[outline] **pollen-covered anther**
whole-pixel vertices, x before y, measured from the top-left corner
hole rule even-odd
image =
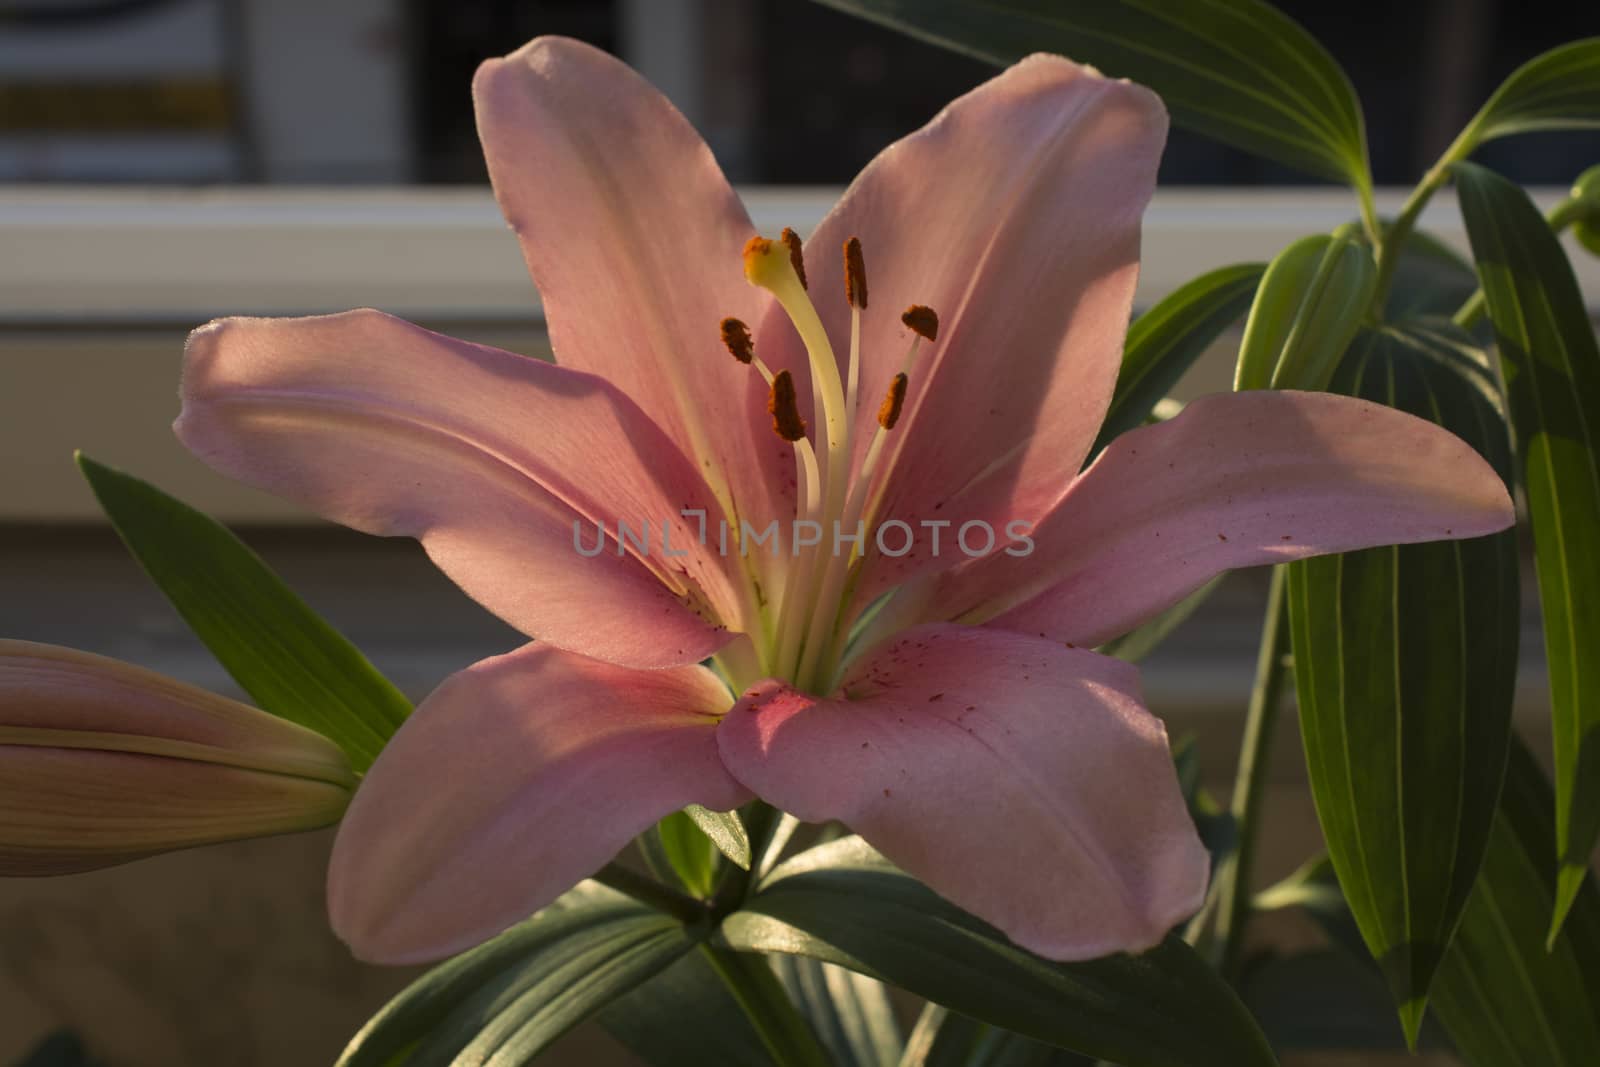
[[[806,436],[807,424],[800,415],[792,376],[789,371],[785,370],[776,373],[769,394],[768,410],[773,419],[773,430],[783,439],[790,442],[798,442]]]
[[[900,417],[904,403],[908,381],[906,373],[898,373],[892,381],[880,406],[877,417],[880,426],[885,430],[892,430]]]
[[[868,291],[861,243],[858,237],[851,236],[844,245],[844,273],[847,301],[851,306],[865,310],[868,302]]]
[[[721,340],[735,359],[744,364],[752,363],[754,352],[752,339],[748,326],[742,321],[733,317],[721,319],[720,328]]]
[[[800,283],[803,288],[808,288],[808,283],[804,263],[801,238],[793,229],[786,227],[781,232],[780,237],[788,251],[791,264]]]
[[[937,315],[931,308],[921,305],[912,305],[902,313],[901,320],[906,327],[930,342],[936,340],[939,325]]]

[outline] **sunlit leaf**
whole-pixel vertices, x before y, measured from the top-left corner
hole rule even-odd
[[[746,829],[737,812],[714,812],[699,805],[691,805],[683,812],[721,853],[741,869],[749,870],[751,863],[751,843]]]
[[[512,1067],[527,1063],[559,1036],[674,963],[695,948],[696,939],[674,920],[594,883],[585,883],[537,916],[480,946],[437,966],[396,996],[352,1038],[336,1067],[437,1067],[468,1063]]]
[[[1561,45],[1525,63],[1505,80],[1466,128],[1473,144],[1517,133],[1600,126],[1600,37],[1593,37]]]
[[[79,454],[78,464],[109,520],[136,559],[204,644],[260,708],[323,734],[344,749],[355,771],[365,771],[412,708],[406,698],[346,639],[302,601],[253,551],[215,520],[136,478]]]
[[[1330,54],[1298,24],[1263,0],[946,0],[820,0],[827,4],[979,58],[1006,65],[1037,51],[1054,52],[1148,86],[1163,97],[1176,123],[1209,137],[1324,178],[1362,188],[1370,186],[1362,111],[1348,78]]]
[[[1112,1060],[1127,1067],[1245,1067],[1276,1062],[1254,1022],[1222,979],[1175,935],[1142,956],[1118,955],[1078,964],[1056,964],[1033,956],[890,865],[856,837],[847,837],[801,854],[779,865],[745,904],[723,922],[723,935],[732,946],[749,950],[791,953],[829,961],[903,988],[979,1020],[1052,1044]]]
[[[1378,548],[1303,561],[1289,566],[1290,620],[1302,732],[1313,796],[1339,879],[1368,946],[1383,971],[1410,1034],[1420,1025],[1429,986],[1471,890],[1489,833],[1509,736],[1519,632],[1518,561],[1513,531],[1475,539]],[[1445,323],[1428,328],[1388,329],[1362,335],[1334,381],[1335,390],[1387,404],[1443,425],[1472,445],[1509,479],[1511,464],[1504,423],[1493,402],[1495,383],[1472,353],[1470,340]]]
[[[1528,196],[1515,185],[1477,165],[1459,164],[1455,170],[1461,206],[1497,344],[1532,528],[1550,682],[1556,780],[1556,853],[1561,873],[1551,930],[1557,929],[1587,868],[1600,832],[1600,595],[1600,408],[1600,350],[1578,285],[1561,246]]]
[[[1092,1067],[1095,1061],[971,1019],[930,1003],[923,1009],[898,1067]]]
[[[1551,787],[1529,752],[1519,743],[1513,745],[1498,815],[1479,882],[1433,988],[1433,1008],[1469,1067],[1577,1067],[1594,1064],[1600,1041],[1600,896],[1592,873],[1581,878],[1565,926],[1547,951],[1545,931],[1557,884],[1548,858],[1555,843]]]
[[[904,1042],[883,984],[851,970],[803,956],[775,954],[768,958],[774,972],[826,1047],[836,1067],[894,1067],[899,1061]]]
[[[1373,298],[1377,270],[1369,249],[1349,234],[1309,236],[1289,245],[1267,267],[1251,307],[1239,353],[1234,387],[1239,390],[1274,388],[1324,389]]]

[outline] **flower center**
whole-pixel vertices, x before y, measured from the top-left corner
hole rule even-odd
[[[869,300],[861,241],[853,237],[844,244],[844,293],[851,310],[850,347],[846,376],[841,378],[838,360],[808,291],[800,238],[787,228],[778,241],[753,237],[744,250],[745,277],[773,294],[795,328],[808,354],[813,410],[810,424],[800,412],[794,382],[788,370],[774,373],[757,354],[747,325],[734,318],[721,322],[722,340],[737,361],[751,366],[767,380],[774,433],[793,446],[796,469],[796,514],[781,564],[768,577],[769,588],[778,589],[761,635],[752,635],[761,672],[815,693],[828,693],[837,686],[856,620],[849,609],[887,477],[876,477],[893,465],[893,455],[885,457],[885,444],[903,412],[911,370],[922,342],[937,337],[937,315],[928,307],[912,306],[901,317],[912,335],[908,350],[878,409],[877,427],[858,468],[851,470],[852,434],[860,401],[861,321]]]

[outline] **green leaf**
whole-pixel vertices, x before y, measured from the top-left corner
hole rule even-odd
[[[1312,792],[1338,877],[1369,949],[1388,981],[1409,1035],[1415,1035],[1425,1009],[1428,989],[1464,907],[1486,845],[1509,736],[1518,642],[1518,563],[1514,531],[1488,537],[1372,549],[1298,562],[1289,567],[1290,619],[1301,726]],[[1429,328],[1387,329],[1362,335],[1334,381],[1336,390],[1384,403],[1441,424],[1468,442],[1509,478],[1511,464],[1503,420],[1491,400],[1496,386],[1464,335],[1444,322]]]
[[[814,959],[777,953],[767,958],[782,985],[816,1032],[837,1067],[892,1067],[899,1062],[904,1042],[883,984],[848,969]]]
[[[691,805],[683,811],[721,853],[741,869],[749,871],[751,864],[751,843],[745,827],[737,812],[714,812],[699,805]]]
[[[829,1067],[829,1058],[808,1022],[788,996],[765,955],[736,951],[716,945],[706,947],[706,956],[762,1037],[763,1043],[775,1062],[785,1067]]]
[[[1600,1041],[1600,894],[1590,873],[1580,879],[1565,926],[1546,951],[1546,921],[1557,885],[1548,858],[1555,842],[1550,784],[1520,741],[1512,746],[1499,810],[1482,873],[1451,950],[1439,972],[1433,994],[1434,1010],[1469,1067],[1576,1067],[1593,1064]]]
[[[924,1008],[898,1067],[1092,1067],[1092,1060],[971,1019],[930,1003]]]
[[[714,888],[717,872],[717,849],[685,810],[665,816],[641,842],[647,862],[659,879],[665,872],[657,869],[663,863],[688,892],[697,897],[707,897]]]
[[[1479,166],[1460,163],[1455,169],[1461,207],[1496,338],[1531,520],[1550,681],[1556,780],[1556,849],[1561,871],[1551,930],[1558,930],[1600,838],[1600,595],[1600,409],[1600,353],[1577,282],[1557,239],[1527,195],[1515,185]]]
[[[1052,964],[1015,947],[990,927],[947,902],[889,864],[856,837],[847,837],[801,854],[779,865],[739,910],[723,921],[722,934],[736,948],[797,954],[831,962],[903,988],[972,1017],[1047,1043],[1116,1061],[1126,1067],[1245,1067],[1276,1062],[1258,1029],[1232,991],[1185,943],[1173,936],[1142,956],[1118,955],[1078,964]]]
[[[1504,136],[1528,132],[1600,126],[1600,36],[1564,44],[1533,59],[1519,68],[1500,86],[1462,133],[1469,146]]]
[[[592,881],[579,886],[545,911],[488,942],[434,968],[390,1001],[350,1042],[336,1067],[435,1067],[467,1063],[507,1067],[528,1063],[557,1037],[687,954],[696,944],[695,938],[676,922]]]
[[[344,749],[355,771],[364,772],[411,710],[409,702],[350,642],[305,604],[257,555],[217,521],[143,481],[79,454],[76,461],[108,518],[132,554],[204,644],[260,708],[323,734]]]
[[[1452,248],[1425,232],[1415,231],[1408,236],[1399,253],[1384,313],[1386,320],[1399,321],[1424,317],[1449,316],[1478,290],[1478,280],[1471,263]]]
[[[998,64],[1008,64],[1036,51],[1054,52],[1148,86],[1164,98],[1175,123],[1222,142],[1330,180],[1370,189],[1363,120],[1358,100],[1346,75],[1329,53],[1298,24],[1262,0],[1070,0],[820,0],[827,5],[862,16],[910,34]]]
[[[1158,404],[1221,333],[1241,317],[1249,307],[1266,265],[1250,263],[1220,268],[1189,281],[1135,319],[1128,331],[1124,354],[1112,401],[1091,455],[1098,454],[1113,438],[1144,423]]]
[[[1581,246],[1594,255],[1600,256],[1600,165],[1595,165],[1584,171],[1575,181],[1570,193],[1571,198],[1581,203],[1583,211],[1573,228],[1574,236]]]
[[[1374,970],[1339,950],[1327,949],[1267,959],[1251,968],[1244,977],[1240,993],[1276,1048],[1282,1051],[1339,1049],[1402,1052],[1407,1048],[1405,1035],[1394,1014],[1384,982]],[[1432,1041],[1418,1039],[1418,1047],[1439,1047],[1436,1033]]]
[[[1324,389],[1372,301],[1376,284],[1376,266],[1368,248],[1349,234],[1308,236],[1290,245],[1266,268],[1249,315],[1241,345],[1235,381],[1236,390],[1274,388]]]
[[[704,1067],[708,1064],[759,1065],[771,1063],[759,1036],[707,958],[704,944],[640,986],[602,1009],[595,1019],[612,1036],[653,1067]]]

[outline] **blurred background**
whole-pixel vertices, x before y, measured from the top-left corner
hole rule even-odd
[[[183,335],[200,322],[224,314],[305,314],[370,304],[460,336],[536,355],[549,354],[537,299],[488,193],[467,88],[476,63],[548,32],[576,36],[619,54],[663,89],[704,134],[764,230],[812,227],[847,180],[881,148],[993,73],[993,68],[797,0],[0,0],[0,636],[57,642],[122,657],[223,692],[238,693],[103,526],[70,461],[79,447],[224,518],[414,697],[454,670],[521,642],[435,574],[414,546],[350,535],[212,475],[178,447],[169,433]],[[328,1064],[365,1017],[414,973],[358,966],[325,929],[320,887],[329,834],[222,846],[67,879],[0,882],[0,1065],[94,1063],[110,1067]],[[1600,31],[1596,6],[1567,0],[1348,0],[1340,5],[1281,1],[1347,68],[1363,100],[1379,185],[1414,181],[1507,73],[1546,48]],[[1355,213],[1350,194],[1182,131],[1174,131],[1146,227],[1141,307],[1214,265],[1269,257],[1301,234],[1332,228]],[[1208,779],[1225,796],[1250,679],[1263,582],[1246,573],[1235,577],[1147,663],[1146,690],[1175,735],[1196,737]],[[1476,157],[1553,201],[1580,170],[1600,160],[1600,133],[1523,136],[1492,143]],[[1279,740],[1263,878],[1279,878],[1319,846],[1291,716]],[[1518,717],[1544,749],[1542,657],[1536,615],[1526,615]],[[551,1063],[629,1063],[598,1031],[583,1030],[551,1057]],[[1228,387],[1235,336],[1224,339],[1185,384],[1184,396]],[[1448,194],[1426,214],[1423,224],[1460,249],[1466,238]],[[1600,309],[1600,270],[1591,256],[1573,255],[1591,309]],[[1288,1061],[1322,1065],[1384,1062],[1369,1052]],[[1404,192],[1380,192],[1380,210],[1393,211]],[[1272,932],[1281,943],[1312,935],[1294,928]]]

